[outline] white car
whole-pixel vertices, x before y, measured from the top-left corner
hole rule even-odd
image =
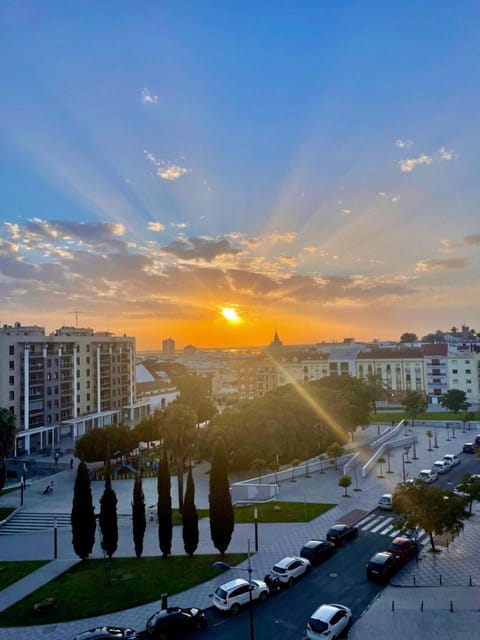
[[[392,494],[388,493],[381,496],[378,502],[378,507],[382,509],[391,510],[392,508]]]
[[[457,465],[461,462],[457,455],[453,454],[448,454],[444,455],[443,460],[451,465],[452,467]]]
[[[277,577],[281,583],[292,586],[296,580],[307,573],[311,570],[311,564],[309,560],[301,557],[285,557],[274,565],[271,571],[271,575]]]
[[[252,600],[257,600],[264,601],[268,598],[269,592],[268,586],[264,581],[257,579],[252,579],[249,584],[248,580],[241,578],[237,578],[219,586],[214,592],[212,601],[214,606],[221,611],[230,612],[235,615],[240,609],[240,607],[249,603],[249,595],[250,589],[252,594]]]
[[[424,469],[419,472],[418,479],[424,481],[422,482],[431,483],[437,480],[438,476],[437,472],[435,470],[431,469]]]
[[[352,618],[352,611],[347,607],[340,604],[323,604],[312,614],[307,625],[307,638],[314,640],[323,640],[337,638],[350,626]]]
[[[439,474],[444,474],[451,470],[452,466],[450,464],[443,460],[439,460],[434,462],[432,469],[438,473]]]

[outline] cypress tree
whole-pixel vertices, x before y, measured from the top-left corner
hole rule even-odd
[[[133,536],[135,551],[137,558],[140,558],[143,552],[143,545],[146,526],[146,514],[145,501],[141,476],[136,475],[133,490],[132,512],[133,532]]]
[[[85,462],[81,461],[78,466],[75,483],[71,516],[72,536],[72,543],[75,553],[83,560],[87,558],[92,551],[94,545],[96,525],[89,470]]]
[[[223,556],[230,543],[234,527],[234,512],[229,488],[227,456],[225,444],[222,438],[219,438],[215,444],[212,457],[209,484],[209,504],[210,526],[211,538],[214,545]]]
[[[190,556],[192,556],[198,546],[199,539],[198,516],[197,510],[195,504],[195,489],[194,485],[191,464],[188,473],[182,515],[184,548],[186,553]]]
[[[110,466],[111,465],[107,464],[105,484],[105,489],[100,501],[100,516],[99,520],[102,537],[102,548],[110,560],[117,549],[118,543],[117,503],[117,496],[111,485]]]
[[[166,449],[164,446],[162,456],[159,467],[157,480],[158,498],[158,524],[159,546],[165,559],[171,554],[172,532],[172,513],[171,490],[171,482]]]

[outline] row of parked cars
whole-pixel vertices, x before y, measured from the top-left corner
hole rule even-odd
[[[366,567],[366,574],[368,579],[381,582],[388,582],[399,569],[407,562],[418,554],[418,546],[416,541],[412,538],[408,536],[400,536],[393,539],[390,545],[386,551],[378,552],[371,557]]]

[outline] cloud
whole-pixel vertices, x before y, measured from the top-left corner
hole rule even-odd
[[[158,96],[155,95],[150,92],[148,88],[145,87],[142,91],[141,93],[141,97],[143,104],[157,104],[159,100]]]
[[[393,203],[395,203],[399,201],[400,200],[400,196],[387,192],[380,192],[376,195],[380,198],[389,200]]]
[[[439,148],[440,161],[449,161],[458,159],[459,156],[452,150],[448,150],[443,146]]]
[[[166,227],[162,224],[163,223],[150,221],[147,226],[148,230],[152,231],[159,232],[163,231]]]
[[[458,258],[448,258],[444,259],[428,259],[418,262],[416,266],[416,272],[427,272],[435,270],[453,270],[464,269],[468,267],[470,262],[468,259]]]
[[[189,224],[182,222],[178,223],[170,223],[170,227],[178,229],[185,229],[189,226],[187,225]]]
[[[352,212],[353,211],[347,208],[343,208],[338,212],[343,216],[347,216],[351,214]]]
[[[192,171],[187,168],[178,165],[172,164],[162,168],[158,168],[157,175],[163,179],[173,181],[178,179],[182,176]]]
[[[432,157],[425,154],[423,154],[415,158],[404,159],[399,161],[400,167],[402,172],[411,172],[416,166],[421,165],[430,165],[433,161]]]
[[[480,245],[480,234],[475,234],[477,235],[469,235],[464,237],[464,242],[466,246],[475,246]]]
[[[224,239],[215,239],[204,237],[193,237],[186,239],[180,238],[161,248],[164,253],[175,256],[183,260],[202,260],[210,262],[219,256],[228,255],[236,255],[240,253],[240,249],[234,249],[228,240]]]
[[[412,146],[413,145],[413,141],[409,140],[397,139],[394,144],[398,148],[408,148]]]
[[[462,240],[457,241],[450,239],[445,239],[441,240],[441,245],[446,249],[450,249],[455,248],[476,246],[480,245],[480,234],[476,234],[474,235],[470,235],[464,236]]]
[[[266,239],[273,245],[281,243],[285,243],[289,244],[294,242],[298,234],[295,232],[282,232],[284,233],[276,232],[272,232],[266,235]]]

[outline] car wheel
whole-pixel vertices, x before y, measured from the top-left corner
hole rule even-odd
[[[288,587],[292,587],[294,585],[294,581],[293,577],[290,577],[288,581]]]
[[[238,604],[236,603],[232,605],[231,610],[232,615],[237,615],[239,611],[240,608]]]
[[[262,602],[266,601],[268,597],[268,593],[265,591],[263,591],[260,595],[259,599],[260,599],[261,603]]]

